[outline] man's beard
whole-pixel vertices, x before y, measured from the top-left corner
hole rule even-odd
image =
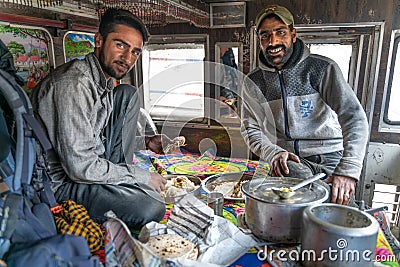
[[[110,76],[118,80],[119,80],[126,76],[128,72],[125,73],[121,75],[117,76],[117,74],[111,66],[108,66],[104,64],[105,60],[103,47],[100,52],[100,55],[99,62],[104,72],[105,72]]]
[[[268,64],[273,67],[280,67],[286,64],[287,62],[290,58],[293,52],[293,44],[288,47],[286,47],[283,45],[272,46],[268,46],[265,51],[263,51],[264,56]],[[271,50],[276,49],[278,48],[282,48],[283,50],[283,56],[279,55],[280,56],[273,56],[269,55],[268,51]],[[279,61],[275,61],[273,60],[277,58],[281,58],[280,59]]]

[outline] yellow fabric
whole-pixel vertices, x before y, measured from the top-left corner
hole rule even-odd
[[[94,221],[90,219],[86,209],[81,205],[78,204],[70,200],[68,200],[61,203],[62,208],[61,212],[55,215],[55,220],[58,232],[64,234],[68,234],[72,235],[81,236],[85,238],[89,246],[91,252],[94,253],[102,247],[104,238],[103,239],[103,234],[99,226]]]

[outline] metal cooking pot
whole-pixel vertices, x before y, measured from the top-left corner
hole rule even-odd
[[[293,197],[286,199],[282,199],[271,191],[273,187],[290,187],[302,181],[303,179],[287,177],[270,177],[268,178],[260,178],[254,179],[243,184],[241,188],[242,192],[245,197],[245,220],[247,225],[254,235],[269,242],[284,243],[300,243],[302,223],[301,219],[303,210],[310,205],[323,202],[328,199],[328,191],[320,181],[314,182],[308,186],[298,189]]]
[[[370,214],[351,207],[329,203],[321,204],[308,207],[304,210],[302,221],[303,221],[303,230],[301,236],[302,261],[305,266],[333,266],[337,267],[346,266],[373,266],[373,261],[375,253],[379,224]]]

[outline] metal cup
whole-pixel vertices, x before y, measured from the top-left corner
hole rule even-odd
[[[222,193],[216,192],[212,192],[207,195],[207,202],[209,207],[213,209],[215,215],[222,216],[223,216],[223,209],[224,197]]]

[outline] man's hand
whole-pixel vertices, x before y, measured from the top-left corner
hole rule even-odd
[[[235,98],[231,98],[229,99],[223,96],[220,96],[219,100],[224,103],[223,105],[222,103],[222,107],[223,107],[225,103],[225,105],[229,106],[232,110],[237,111],[237,109],[235,105],[234,106],[234,102],[237,100]]]
[[[159,134],[159,135],[150,136],[146,136],[145,139],[146,149],[148,149],[158,154],[163,154],[163,147],[164,147],[173,141],[170,138],[163,134]]]
[[[349,203],[350,198],[355,191],[356,180],[350,177],[345,176],[335,175],[334,174],[323,181],[327,183],[332,183],[331,198],[331,202],[344,205],[348,205]]]
[[[282,177],[284,172],[284,174],[289,174],[289,169],[287,165],[287,160],[291,160],[295,162],[300,163],[300,158],[299,160],[298,156],[293,153],[289,152],[280,152],[274,156],[270,164],[270,175],[274,177]]]
[[[157,173],[150,173],[151,176],[149,186],[159,193],[165,190],[165,185],[167,182],[167,180],[161,175]]]

